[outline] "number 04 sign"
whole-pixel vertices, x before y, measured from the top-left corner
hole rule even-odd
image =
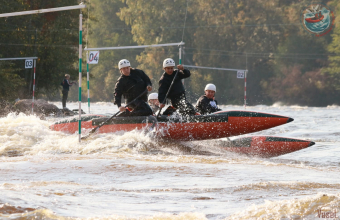
[[[25,68],[33,68],[33,59],[26,59],[25,62]]]
[[[98,64],[99,58],[99,51],[90,51],[89,53],[88,60],[88,64]]]

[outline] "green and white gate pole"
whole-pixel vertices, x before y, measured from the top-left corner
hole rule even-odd
[[[87,59],[87,85],[88,101],[88,112],[90,115],[90,93],[89,78],[89,61],[88,52],[86,53]]]
[[[179,63],[181,66],[182,62],[182,45],[180,45],[179,48]]]
[[[81,11],[80,10],[79,21],[79,83],[78,81],[79,85],[79,108],[78,112],[79,116],[78,122],[79,138],[79,142],[81,142],[81,94],[82,76],[82,20],[83,16]]]
[[[179,46],[179,63],[181,66],[182,62],[182,43],[184,42],[181,42]],[[182,79],[182,83],[184,86],[184,79]]]

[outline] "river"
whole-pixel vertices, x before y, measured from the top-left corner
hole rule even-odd
[[[58,119],[53,117],[42,120],[35,116],[9,114],[8,116],[0,118],[0,219],[143,219],[147,220],[164,219],[326,219],[327,215],[331,219],[339,219],[340,213],[340,106],[317,107],[283,106],[276,104],[272,106],[248,106],[246,110],[278,114],[294,118],[294,122],[250,135],[269,135],[304,139],[314,141],[315,145],[296,152],[272,158],[255,158],[224,151],[219,147],[226,139],[172,143],[155,140],[147,134],[137,131],[108,134],[95,134],[87,140],[78,143],[78,134],[68,134],[50,130],[49,126]],[[118,109],[110,103],[99,102],[91,104],[91,113],[115,113]],[[224,110],[244,110],[242,106],[225,105],[220,107]],[[67,103],[70,109],[78,108],[78,103]],[[83,110],[87,112],[87,104],[83,102]],[[61,107],[59,102],[54,104]]]

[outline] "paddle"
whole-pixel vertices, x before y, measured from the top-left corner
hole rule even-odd
[[[105,125],[112,119],[120,113],[120,111],[119,111],[116,113],[107,120],[102,123],[98,126],[92,129],[86,136],[80,138],[83,140],[88,138],[91,134],[95,133],[98,129],[104,125]],[[131,104],[147,92],[148,91],[147,88],[144,92],[139,95],[133,100],[130,102],[125,105],[128,106]]]
[[[164,99],[162,103],[160,103],[164,105],[166,100],[169,93],[176,78],[178,73],[180,70],[177,70],[177,71],[174,78],[173,79],[168,90]],[[163,107],[161,108],[160,108],[156,117],[159,117],[161,111]]]

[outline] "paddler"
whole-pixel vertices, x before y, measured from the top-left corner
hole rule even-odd
[[[118,65],[121,75],[118,79],[116,85],[115,84],[114,102],[118,107],[121,113],[117,116],[144,116],[153,115],[152,110],[147,103],[147,91],[152,91],[152,84],[150,78],[142,70],[131,68],[130,62],[126,58],[119,61]],[[121,99],[122,95],[128,103],[133,102],[128,106],[121,106]]]
[[[181,115],[195,115],[196,111],[194,107],[186,100],[185,90],[182,81],[182,79],[190,77],[191,74],[189,70],[184,69],[183,65],[177,65],[178,70],[174,70],[175,64],[174,59],[168,58],[163,61],[163,67],[164,71],[159,81],[158,99],[160,103],[160,108],[163,108],[165,105],[165,98],[169,98],[173,107],[176,108]],[[169,87],[174,82],[171,88]],[[174,79],[175,75],[177,77]],[[168,92],[168,96],[166,96]]]
[[[153,113],[155,113],[159,110],[159,106],[160,104],[158,98],[158,93],[151,93],[150,95],[149,93],[148,99],[148,103],[152,109],[153,111]]]
[[[208,83],[210,84],[207,84],[204,90],[205,95],[203,95],[199,98],[195,107],[199,112],[199,113],[203,115],[208,114],[219,111],[221,111],[222,110],[218,108],[217,104],[217,100],[215,100],[216,87],[214,84]]]
[[[158,98],[158,93],[151,93],[148,97],[148,103],[152,109],[154,114],[158,113],[157,112],[160,108],[160,104]],[[176,111],[176,108],[172,107],[174,106],[170,106],[164,111],[163,111],[162,115],[170,116],[171,115]]]

